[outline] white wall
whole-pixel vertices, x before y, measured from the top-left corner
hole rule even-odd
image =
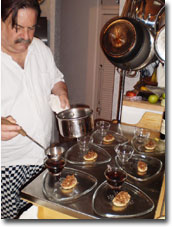
[[[61,8],[61,0],[46,0],[40,5],[42,11],[41,16],[46,17],[47,17],[48,23],[48,34],[49,44],[55,59],[57,65],[59,68],[60,56],[60,51],[59,53],[60,45],[60,26]]]
[[[46,16],[48,20],[50,44],[50,47],[54,55],[56,63],[64,75],[69,91],[70,101],[72,104],[76,104],[80,103],[90,105],[92,108],[94,104],[93,102],[95,94],[95,85],[96,81],[92,74],[95,73],[95,62],[90,62],[90,56],[96,53],[96,42],[99,41],[99,37],[94,37],[97,31],[92,29],[98,25],[97,11],[100,0],[71,0],[73,1],[65,0],[46,0],[41,6],[42,12],[42,16]],[[136,82],[136,78],[131,79],[126,77],[125,87],[125,91],[128,90],[133,89],[133,86]],[[117,100],[115,99],[118,93],[116,86],[114,90],[115,90],[113,103],[112,118],[116,118],[116,110]],[[126,0],[120,0],[120,11],[122,11],[122,6]],[[90,24],[94,25],[91,28]],[[118,79],[117,77],[116,81],[117,83]]]
[[[61,5],[61,46],[60,51],[61,55],[60,66],[60,70],[64,73],[66,82],[68,86],[70,100],[72,104],[78,104],[80,103],[89,105],[86,100],[87,89],[88,85],[86,85],[88,81],[86,77],[87,76],[88,58],[89,29],[89,23],[90,11],[97,6],[97,0],[71,0],[73,1],[66,0],[62,0]],[[91,79],[89,79],[90,84],[92,85]],[[96,18],[92,18],[93,23]]]

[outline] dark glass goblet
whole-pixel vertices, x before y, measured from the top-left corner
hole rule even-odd
[[[105,176],[108,184],[111,190],[112,189],[114,191],[120,191],[121,188],[123,183],[124,183],[127,178],[127,176],[126,172],[121,169],[117,167],[114,167],[108,166],[104,173]]]

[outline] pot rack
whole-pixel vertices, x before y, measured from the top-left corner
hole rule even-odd
[[[122,108],[123,98],[124,90],[125,80],[126,74],[126,70],[121,70],[120,75],[120,79],[119,90],[118,99],[117,118],[118,123],[122,122],[121,121],[122,113]]]
[[[116,68],[120,75],[119,90],[118,99],[117,116],[117,122],[119,123],[121,122],[122,112],[123,96],[124,92],[125,78],[127,75],[128,77],[132,70],[133,69],[126,70],[118,68],[114,63],[115,69]],[[129,18],[132,18],[130,17],[136,18],[136,9],[134,4],[140,1],[134,1],[134,3],[130,0],[131,1],[128,1],[126,0],[121,16],[125,16]],[[160,2],[163,6],[159,12],[155,21],[154,26],[156,25],[159,15],[165,9],[165,5],[164,1],[156,0]],[[147,23],[147,21],[143,20],[143,21],[148,28],[148,29],[151,28],[152,24]],[[131,75],[130,77],[134,77],[140,69],[136,71],[135,70],[135,75]],[[143,9],[145,10],[145,5],[144,5]],[[147,4],[145,0],[144,3],[144,4]],[[112,63],[113,65],[113,62],[111,62]],[[135,7],[135,11],[134,9]],[[143,11],[142,13],[144,13]],[[156,31],[155,32],[156,34]]]

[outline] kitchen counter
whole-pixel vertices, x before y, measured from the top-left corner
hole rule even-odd
[[[160,131],[163,113],[165,109],[166,108],[159,103],[153,104],[152,104],[147,101],[142,101],[144,100],[138,101],[133,101],[127,100],[124,97],[122,109],[122,113],[121,122],[123,123],[130,124],[134,126],[142,127],[147,126],[145,127],[151,129],[153,128],[158,131]]]
[[[21,191],[21,197],[26,200],[38,206],[39,208],[39,218],[52,218],[52,216],[48,214],[53,213],[53,218],[57,219],[69,219],[73,218],[84,219],[100,219],[103,218],[94,213],[92,206],[92,198],[95,188],[87,194],[73,201],[62,204],[48,200],[44,195],[42,191],[43,180],[43,176],[47,170],[45,170]],[[144,192],[154,201],[155,207],[153,211],[143,216],[136,217],[138,218],[151,219],[155,218],[155,214],[157,209],[161,209],[162,203],[160,204],[158,203],[161,192],[162,183],[164,174],[164,164],[161,172],[151,180],[143,182],[139,182],[134,180],[128,177],[126,181],[132,184],[139,188]],[[105,180],[104,173],[104,169],[105,171],[107,165],[104,164],[93,167],[84,167],[76,165],[67,164],[67,167],[69,167],[84,171],[96,177],[98,181],[98,185],[97,186]],[[123,125],[117,124],[113,124],[110,128],[118,132],[121,132],[130,139],[133,137],[134,127]],[[115,166],[115,153],[113,147],[106,149],[112,157],[110,164]],[[68,142],[61,145],[67,149],[75,143],[73,142]],[[158,155],[158,158],[164,163],[165,159],[164,155]],[[164,197],[160,199],[164,202]],[[42,211],[42,217],[41,214],[41,209]]]
[[[123,102],[123,106],[127,106],[132,107],[139,108],[147,110],[151,110],[160,112],[164,112],[165,107],[163,106],[161,106],[161,104],[159,102],[154,104],[152,104],[147,101],[142,101],[144,100],[138,101],[133,101],[127,100],[124,98]]]

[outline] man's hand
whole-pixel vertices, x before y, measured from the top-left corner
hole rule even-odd
[[[67,108],[66,107],[70,108],[69,100],[67,96],[68,95],[60,95],[59,97],[62,110],[63,109]]]
[[[2,117],[1,120],[1,139],[2,141],[6,141],[11,139],[17,136],[20,133],[18,132],[21,128],[21,127],[17,125],[15,119],[13,117],[9,116],[6,119],[15,125],[10,125],[4,124],[2,121]]]
[[[70,108],[70,105],[68,97],[68,93],[66,84],[63,82],[59,82],[55,84],[52,90],[52,93],[55,95],[59,96],[61,107],[61,108],[65,109],[66,108]]]

